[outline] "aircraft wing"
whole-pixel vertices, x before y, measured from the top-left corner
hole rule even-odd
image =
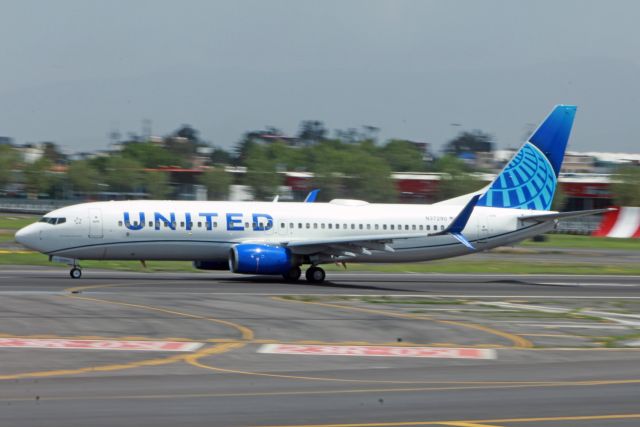
[[[577,211],[563,212],[544,213],[540,214],[528,215],[524,215],[517,218],[520,220],[525,221],[544,222],[554,220],[558,220],[570,218],[574,218],[578,217],[591,215],[603,213],[610,211],[617,210],[614,208],[607,208],[603,209],[598,209]]]
[[[471,215],[480,196],[476,194],[462,209],[446,229],[433,233],[374,234],[370,235],[332,238],[328,239],[306,240],[282,242],[283,245],[291,249],[293,253],[306,255],[322,253],[334,256],[354,257],[361,254],[370,255],[372,250],[392,252],[395,250],[388,244],[396,240],[446,235],[451,235],[461,243],[470,249],[475,249],[461,233],[465,227]]]

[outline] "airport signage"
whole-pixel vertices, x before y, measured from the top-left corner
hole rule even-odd
[[[0,338],[0,348],[23,348],[56,349],[95,350],[148,351],[174,352],[193,351],[201,347],[203,343],[191,342],[153,341],[104,340],[62,339],[38,339],[16,338]]]
[[[333,356],[363,356],[386,357],[408,357],[462,359],[496,359],[496,354],[494,349],[466,348],[426,347],[404,347],[382,346],[351,346],[329,345],[306,345],[284,344],[265,344],[258,350],[260,353],[279,354],[302,355]]]

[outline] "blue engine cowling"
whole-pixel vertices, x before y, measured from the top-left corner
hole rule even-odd
[[[287,273],[292,268],[292,259],[290,250],[286,247],[257,244],[247,244],[234,245],[230,250],[229,259],[229,267],[232,272],[246,274],[256,274],[275,275]]]

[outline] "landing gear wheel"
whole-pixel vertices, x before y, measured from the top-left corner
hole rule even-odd
[[[82,270],[76,267],[75,267],[70,270],[70,274],[71,278],[76,279],[77,279],[81,278],[82,274]]]
[[[291,268],[288,272],[283,274],[283,278],[287,281],[290,282],[294,282],[298,281],[302,273],[302,272],[299,266],[296,266]]]
[[[324,282],[326,276],[325,272],[322,268],[314,266],[311,266],[311,267],[307,269],[305,275],[308,282],[313,283],[320,283]]]

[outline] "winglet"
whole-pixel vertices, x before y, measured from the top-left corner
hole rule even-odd
[[[442,235],[449,234],[469,249],[475,250],[475,247],[462,235],[462,231],[465,227],[480,197],[480,194],[476,194],[471,199],[454,219],[450,225],[445,229],[438,233],[432,235]]]
[[[481,195],[477,194],[471,198],[471,199],[454,219],[450,225],[442,232],[444,233],[461,233],[465,227]]]
[[[304,201],[306,203],[314,203],[320,190],[319,189],[315,189],[311,191],[310,191]]]

